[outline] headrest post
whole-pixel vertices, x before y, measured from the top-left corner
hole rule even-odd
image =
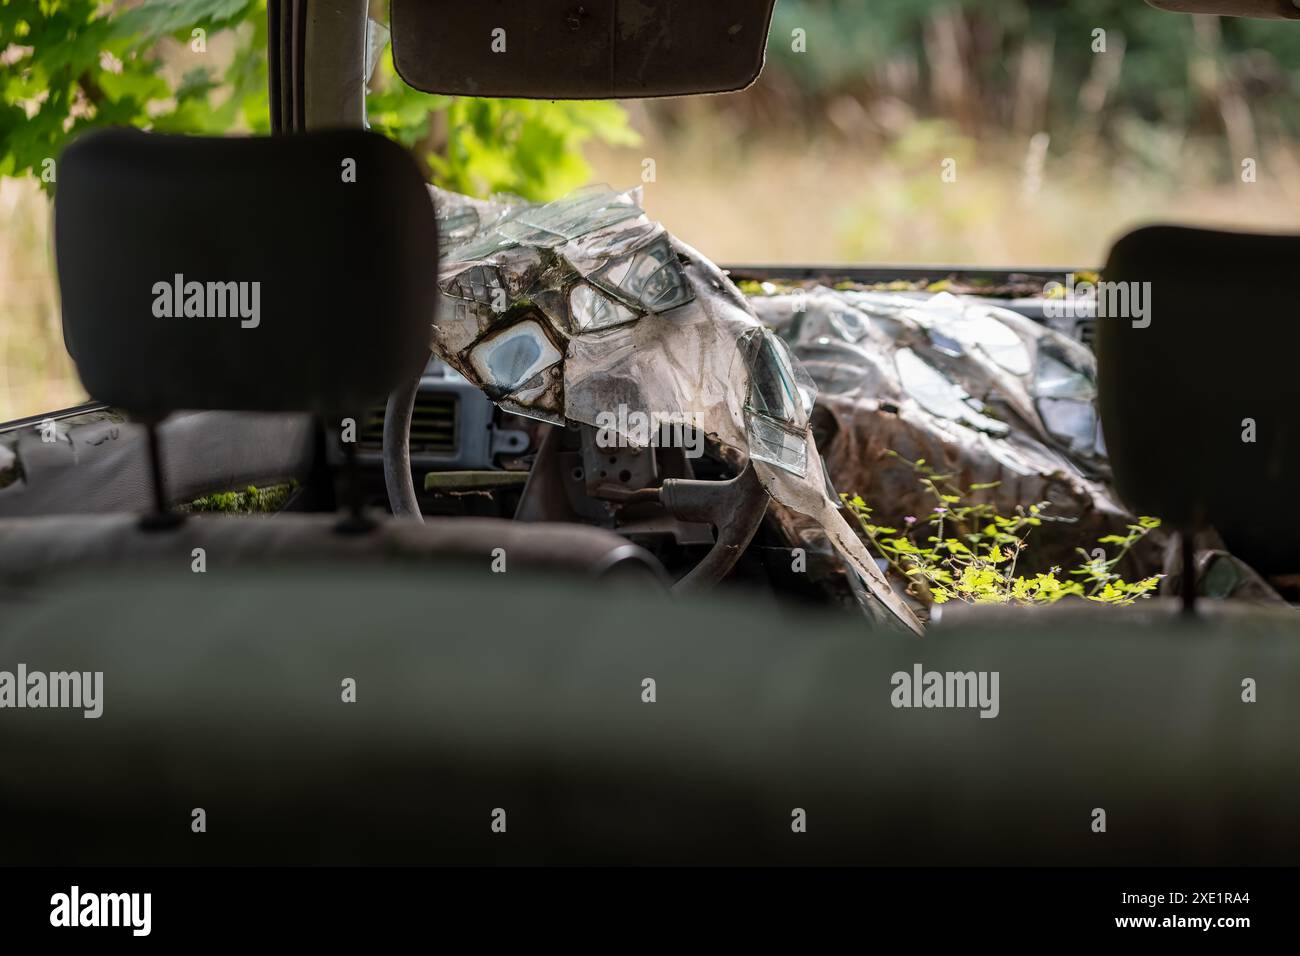
[[[1195,532],[1190,528],[1183,528],[1180,533],[1180,541],[1182,568],[1181,587],[1182,611],[1185,616],[1194,616],[1198,585],[1195,555]]]
[[[348,499],[348,515],[337,524],[336,530],[342,533],[365,533],[376,527],[375,523],[364,514],[364,495],[361,471],[355,442],[342,442],[345,459],[345,477]]]
[[[159,443],[157,421],[151,418],[145,424],[147,439],[147,455],[153,501],[153,510],[142,517],[140,526],[147,530],[163,530],[175,527],[184,521],[184,515],[168,510],[165,493]]]

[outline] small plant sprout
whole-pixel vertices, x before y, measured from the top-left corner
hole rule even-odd
[[[895,572],[907,581],[909,594],[929,605],[956,600],[972,604],[986,603],[1028,605],[1050,604],[1071,595],[1107,605],[1127,606],[1155,591],[1162,574],[1127,583],[1115,569],[1138,542],[1161,524],[1157,518],[1143,517],[1127,527],[1127,534],[1111,534],[1100,538],[1097,545],[1117,548],[1111,556],[1102,546],[1090,552],[1079,547],[1082,563],[1063,575],[1060,566],[1032,576],[1016,575],[1016,565],[1030,533],[1046,521],[1061,521],[1046,514],[1047,502],[1017,506],[1014,515],[1002,515],[991,502],[968,502],[971,493],[996,487],[998,483],[975,483],[963,491],[951,483],[951,475],[938,474],[922,459],[913,462],[890,451],[913,469],[922,485],[935,500],[934,509],[925,517],[906,516],[903,530],[874,523],[872,507],[858,495],[841,495],[847,509],[855,516],[866,538]]]

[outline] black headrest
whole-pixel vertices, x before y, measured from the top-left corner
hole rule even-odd
[[[413,159],[401,147],[374,133],[344,130],[266,138],[194,138],[118,129],[90,133],[67,148],[60,162],[55,210],[56,249],[66,343],[89,395],[145,419],[180,409],[351,411],[380,399],[426,355],[436,291],[437,245],[433,204]]]
[[[1165,226],[1142,228],[1122,238],[1112,249],[1101,279],[1128,286],[1130,314],[1097,318],[1099,402],[1105,438],[1119,495],[1134,509],[1186,527],[1203,520],[1219,530],[1232,550],[1261,570],[1300,567],[1300,520],[1288,497],[1300,483],[1300,334],[1292,276],[1300,259],[1300,237],[1244,234]],[[1133,282],[1150,291],[1144,298],[1146,317],[1132,316]]]

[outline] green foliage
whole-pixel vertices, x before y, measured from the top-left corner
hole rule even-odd
[[[774,295],[790,294],[799,291],[802,287],[796,284],[778,281],[760,281],[745,279],[740,279],[736,283],[738,289],[747,297],[758,297]]]
[[[1050,604],[1070,595],[1113,606],[1127,606],[1155,591],[1161,574],[1128,583],[1114,570],[1130,550],[1160,524],[1159,519],[1143,517],[1127,528],[1127,534],[1103,536],[1097,544],[1116,546],[1115,554],[1108,556],[1102,547],[1095,556],[1080,548],[1082,563],[1062,579],[1059,566],[1032,576],[1016,575],[1016,565],[1030,532],[1047,520],[1047,502],[1017,506],[1015,515],[1002,516],[991,502],[967,502],[971,493],[996,487],[997,483],[972,485],[963,492],[951,483],[951,475],[938,474],[921,459],[909,463],[936,505],[925,519],[908,518],[904,530],[874,524],[873,510],[859,495],[840,496],[873,546],[908,583],[909,593],[927,603],[942,604],[954,599],[973,604],[986,603],[1028,605]]]
[[[259,488],[250,485],[242,491],[219,492],[199,498],[178,509],[183,512],[204,512],[250,514],[273,513],[281,509],[299,485],[295,480],[288,483]]]
[[[430,154],[427,158],[435,173],[435,180],[449,188],[469,195],[508,192],[532,199],[550,199],[585,183],[590,171],[579,150],[582,143],[594,137],[609,143],[631,145],[639,140],[626,124],[625,114],[619,105],[604,101],[551,103],[533,100],[456,99],[450,104],[447,114],[449,141],[445,155]]]
[[[1007,124],[1015,110],[1020,52],[1033,42],[1051,42],[1053,71],[1047,120],[1054,137],[1069,130],[1069,124],[1079,115],[1078,94],[1097,62],[1092,47],[1094,29],[1106,30],[1109,50],[1124,46],[1123,66],[1108,107],[1146,123],[1157,122],[1179,127],[1207,117],[1199,101],[1207,93],[1201,64],[1212,60],[1220,77],[1245,90],[1252,109],[1267,109],[1292,131],[1300,128],[1300,112],[1294,92],[1293,70],[1300,62],[1300,32],[1276,21],[1228,17],[1217,18],[1218,45],[1208,49],[1189,15],[1168,13],[1134,0],[1074,0],[1048,3],[1031,0],[873,0],[782,0],[775,7],[768,47],[768,68],[786,75],[803,96],[829,98],[846,91],[871,93],[885,68],[914,74],[912,91],[889,91],[925,110],[929,73],[958,69],[968,104],[980,114],[960,117],[967,123]],[[934,42],[938,20],[945,19],[944,37],[957,36],[964,47],[959,53]],[[792,51],[791,30],[806,30],[807,53]]]
[[[167,132],[218,134],[234,131],[261,133],[269,130],[266,0],[147,0],[129,8],[108,0],[0,0],[0,175],[34,174],[50,192],[54,177],[42,176],[46,160],[56,159],[67,141],[90,127],[127,125]],[[617,103],[490,100],[426,95],[411,89],[397,78],[386,51],[366,102],[372,127],[415,150],[435,183],[476,196],[502,191],[541,201],[553,198],[587,181],[589,169],[579,150],[590,139],[625,145],[638,141]],[[206,53],[194,49],[192,31],[205,30]]]
[[[635,145],[640,139],[628,125],[625,110],[610,101],[552,101],[450,97],[420,93],[399,80],[393,68],[390,49],[384,52],[366,104],[371,127],[416,150],[436,184],[454,191],[479,197],[503,192],[538,201],[552,199],[586,183],[591,173],[580,148],[591,139],[617,145]]]
[[[67,141],[87,128],[108,125],[147,126],[157,130],[205,133],[223,132],[238,123],[255,132],[267,129],[265,0],[148,0],[130,9],[102,0],[0,0],[0,52],[4,65],[0,83],[0,175],[37,174],[47,191],[53,188],[52,176],[43,176],[45,161],[56,158]],[[205,30],[205,43],[224,30],[237,32],[236,49],[221,77],[212,75],[205,61],[185,72],[178,82],[168,82],[159,53],[166,40],[190,46],[193,29]]]

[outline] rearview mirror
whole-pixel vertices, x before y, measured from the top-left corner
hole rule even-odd
[[[530,0],[526,3],[483,0],[392,0],[390,19],[395,69],[406,84],[424,92],[459,95],[556,99],[633,98],[735,91],[751,84],[761,72],[774,0]]]

